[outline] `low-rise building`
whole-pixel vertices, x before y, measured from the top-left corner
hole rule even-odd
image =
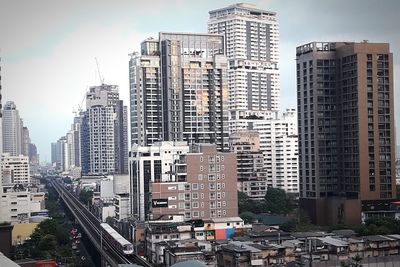
[[[191,224],[182,222],[150,222],[146,230],[146,255],[149,261],[154,264],[164,264],[164,250],[166,246],[166,241],[181,240],[191,239],[192,235],[192,228]]]
[[[29,185],[31,176],[30,172],[29,159],[27,156],[20,155],[18,156],[12,156],[8,153],[0,154],[0,167],[2,179],[2,185],[10,185],[21,184],[25,186]]]
[[[0,212],[0,222],[5,221],[12,223],[12,224],[28,222],[31,217],[31,213],[35,213],[40,212],[44,210],[44,193],[32,193],[26,188],[21,185],[17,185],[13,186],[3,186],[2,188],[0,203],[1,207]]]

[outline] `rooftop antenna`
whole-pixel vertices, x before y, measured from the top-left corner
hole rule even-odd
[[[95,59],[97,67],[98,75],[102,86],[104,83],[104,77],[101,75],[99,66],[97,58],[95,56]]]

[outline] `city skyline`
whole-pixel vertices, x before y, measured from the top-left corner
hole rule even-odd
[[[3,104],[7,101],[14,101],[19,108],[20,113],[29,129],[32,141],[36,143],[42,161],[50,161],[50,142],[56,140],[68,130],[73,121],[73,109],[77,110],[89,87],[100,84],[95,58],[98,59],[101,76],[105,78],[105,83],[119,85],[121,98],[128,104],[129,98],[129,76],[128,71],[129,53],[140,50],[140,43],[149,37],[157,38],[158,31],[207,33],[208,12],[235,3],[234,1],[200,1],[171,1],[167,2],[155,1],[144,3],[137,1],[119,1],[111,5],[105,1],[73,2],[53,3],[49,1],[38,1],[34,3],[2,1],[0,11],[0,54],[2,58],[2,84]],[[399,48],[400,38],[396,31],[396,16],[392,10],[398,10],[400,3],[396,1],[358,1],[346,2],[346,9],[342,8],[344,1],[336,1],[322,5],[313,0],[298,2],[270,0],[272,1],[249,1],[259,8],[276,12],[279,20],[280,46],[281,112],[286,108],[296,108],[295,50],[298,45],[314,41],[334,41],[338,40],[359,42],[366,39],[372,42],[389,42],[394,56],[394,84],[395,98],[400,97],[398,91],[400,64]],[[400,106],[395,104],[395,115],[400,113]],[[400,118],[395,116],[398,128]],[[27,14],[19,10],[30,10]],[[396,140],[400,140],[398,130]]]

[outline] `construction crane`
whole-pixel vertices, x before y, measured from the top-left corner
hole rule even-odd
[[[86,95],[86,94],[88,87],[87,87],[85,91],[85,93],[81,102],[80,103],[79,105],[78,103],[78,108],[76,111],[74,108],[73,113],[75,116],[76,118],[83,110],[83,102],[85,101]]]
[[[97,58],[95,56],[95,59],[97,67],[98,75],[102,86],[104,83],[104,77],[101,75],[99,66]]]

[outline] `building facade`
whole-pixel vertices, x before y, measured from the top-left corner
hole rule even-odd
[[[343,43],[339,42],[325,43],[314,42],[297,47],[297,83],[300,174],[300,194],[302,207],[306,210],[314,222],[319,224],[338,223],[358,224],[361,220],[360,216],[362,207],[371,201],[383,202],[396,197],[395,176],[395,147],[393,81],[393,60],[388,44],[368,43]]]
[[[162,99],[159,45],[158,40],[150,38],[142,42],[141,56],[136,53],[131,55],[131,59],[129,63],[130,69],[130,93],[131,115],[131,143],[143,146],[147,146],[159,141],[163,141],[162,122]]]
[[[22,121],[20,117],[19,112],[14,102],[8,100],[4,106],[2,117],[3,145],[3,153],[9,153],[13,156],[19,156],[22,152]]]
[[[189,143],[216,143],[220,149],[228,149],[228,103],[227,62],[224,52],[224,41],[223,36],[217,35],[185,33],[172,33],[160,32],[158,40],[149,39],[142,42],[142,55],[132,55],[130,63],[131,98],[131,120],[132,144],[149,145],[159,140],[174,141],[185,141]]]
[[[257,9],[255,5],[241,3],[228,6],[229,7],[209,11],[208,32],[214,34],[220,34],[224,35],[226,44],[226,53],[229,63],[228,77],[229,81],[229,102],[230,120],[234,120],[244,118],[246,110],[261,111],[266,110],[275,111],[279,111],[280,101],[280,94],[279,71],[278,63],[279,59],[279,33],[278,24],[276,18],[276,13],[268,11]]]
[[[92,175],[103,174],[127,173],[127,111],[119,97],[118,86],[103,84],[99,86],[92,86],[86,96],[86,110],[85,115],[87,120],[86,137],[88,137],[89,145],[83,147],[89,150],[83,152],[81,158],[86,155],[89,157],[83,162],[88,165],[82,168]]]
[[[299,192],[298,147],[297,124],[296,111],[289,109],[280,115],[276,113],[274,115],[262,112],[253,114],[247,118],[235,121],[235,131],[255,131],[259,133],[260,141],[260,148],[264,157],[264,166],[266,173],[266,182],[268,187],[277,187],[283,189],[288,193],[293,193],[297,194]]]
[[[131,180],[132,212],[131,214],[142,221],[149,219],[150,203],[150,188],[152,182],[180,182],[179,178],[172,174],[172,167],[179,154],[184,154],[189,152],[189,148],[186,142],[180,142],[164,141],[156,143],[151,146],[141,146],[133,145],[130,153],[129,162],[129,172]]]
[[[26,186],[30,184],[30,172],[29,157],[21,155],[17,156],[12,156],[8,153],[3,153],[0,157],[1,161],[0,162],[0,167],[2,179],[2,185],[13,185],[20,184]]]
[[[264,156],[260,148],[260,136],[258,132],[252,131],[243,131],[239,132],[236,132],[230,135],[230,151],[236,153],[237,159],[237,171],[238,181],[237,185],[238,191],[246,193],[250,198],[258,200],[264,199],[268,188],[267,173],[264,163]]]
[[[157,219],[167,214],[172,215],[181,214],[186,219],[214,218],[223,217],[234,217],[238,215],[237,196],[237,185],[236,154],[218,151],[215,144],[198,144],[192,145],[190,150],[185,142],[161,142],[149,147],[133,147],[131,158],[131,177],[133,181],[133,205],[141,220],[148,219]],[[145,218],[146,213],[149,217]]]

